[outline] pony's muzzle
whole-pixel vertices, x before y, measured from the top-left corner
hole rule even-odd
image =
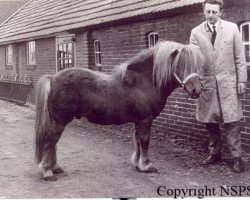
[[[198,99],[201,93],[201,89],[198,89],[194,88],[191,93],[190,97],[193,99]]]
[[[195,94],[190,96],[192,97],[190,98],[194,99],[198,99],[199,98],[199,94]]]

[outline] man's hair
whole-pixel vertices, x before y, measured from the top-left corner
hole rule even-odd
[[[204,6],[206,3],[213,4],[217,4],[221,7],[219,8],[222,9],[224,5],[223,0],[205,0],[203,4]]]

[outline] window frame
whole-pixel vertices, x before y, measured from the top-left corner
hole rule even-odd
[[[36,64],[36,43],[33,39],[32,41],[28,41],[26,44],[26,61],[28,66],[35,66]]]
[[[64,69],[69,68],[75,67],[76,63],[76,61],[75,54],[76,56],[75,49],[75,35],[73,34],[69,34],[71,35],[65,35],[57,36],[56,41],[56,61],[57,63],[56,68],[56,72],[58,72]]]
[[[13,64],[13,45],[12,44],[8,44],[7,46],[6,44],[6,50],[5,48],[6,54],[6,66],[12,66]]]
[[[156,44],[159,40],[159,33],[157,32],[150,32],[148,35],[147,39],[148,41],[148,46],[149,48],[155,46]]]
[[[101,56],[102,58],[101,45],[100,40],[94,40],[94,57],[95,65],[98,66],[102,66],[102,61]]]
[[[250,21],[246,21],[248,22],[245,22],[241,24],[240,23],[239,29],[240,27],[240,32],[242,37],[242,41],[244,46],[244,51],[246,46],[247,46],[247,44],[250,50]],[[248,27],[248,41],[244,41],[243,32],[243,27],[247,25]],[[250,51],[249,49],[249,54],[248,56],[249,60],[247,62],[247,66],[250,67]],[[246,59],[247,57],[246,53],[247,53],[246,51],[245,53]]]

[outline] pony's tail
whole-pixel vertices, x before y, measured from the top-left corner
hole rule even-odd
[[[51,75],[45,75],[38,81],[36,99],[36,105],[35,126],[35,159],[38,164],[40,163],[42,159],[44,146],[45,144],[45,140],[49,131],[51,123],[50,112],[49,114],[48,105],[48,98],[50,91],[50,86],[51,80],[53,76]]]

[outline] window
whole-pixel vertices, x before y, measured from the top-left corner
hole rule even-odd
[[[95,65],[97,66],[101,66],[101,54],[100,41],[99,40],[95,40],[94,43],[94,47],[95,61]]]
[[[27,65],[34,65],[36,64],[35,49],[35,41],[29,41],[31,42],[27,42]]]
[[[240,31],[242,35],[243,42],[245,50],[246,59],[248,67],[249,65],[250,67],[250,22],[246,22],[240,25]]]
[[[13,45],[11,44],[9,45],[7,45],[6,48],[6,65],[12,65],[13,63]]]
[[[74,36],[72,35],[68,35],[70,36],[66,36],[58,37],[57,52],[57,61],[58,65],[57,70],[59,71],[67,68],[74,67]]]
[[[148,47],[152,47],[153,46],[158,42],[158,37],[159,39],[158,34],[159,33],[153,32],[152,32],[148,34]]]

